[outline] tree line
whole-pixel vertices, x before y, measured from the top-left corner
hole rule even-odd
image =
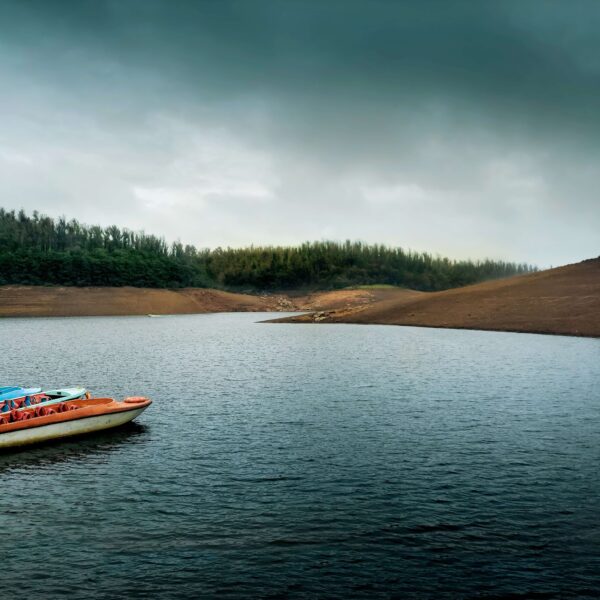
[[[107,227],[89,226],[63,218],[53,219],[35,211],[31,214],[0,209],[0,285],[9,284],[85,286],[125,286],[170,288],[191,287],[219,287],[223,289],[251,291],[303,288],[312,289],[333,289],[356,285],[385,284],[402,286],[425,291],[441,290],[529,272],[536,269],[526,264],[487,260],[479,261],[455,260],[388,246],[355,242],[307,242],[298,246],[254,246],[237,249],[230,248],[202,249],[176,242],[169,245],[163,238],[114,226]]]

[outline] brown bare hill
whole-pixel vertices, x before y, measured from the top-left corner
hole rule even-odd
[[[300,321],[314,321],[405,325],[450,328],[462,328],[600,337],[600,257],[571,265],[502,280],[491,281],[462,288],[433,293],[423,293],[412,297],[399,294],[359,309],[333,311],[294,319]]]
[[[600,258],[541,272],[435,293],[419,292],[397,288],[377,288],[342,290],[301,295],[297,293],[258,296],[195,288],[176,290],[130,288],[97,288],[6,286],[0,287],[0,317],[173,314],[251,311],[311,311],[311,314],[283,319],[295,322],[330,322],[387,324],[543,333],[600,337]]]
[[[356,306],[360,307],[379,300],[386,291],[356,290],[343,290],[331,292],[319,292],[301,295],[297,293],[291,294],[261,295],[239,294],[212,289],[190,288],[174,290],[125,287],[88,287],[0,286],[0,317],[104,316],[117,315],[174,314],[186,314],[220,312],[305,311],[343,309],[348,310]]]
[[[0,316],[7,317],[57,316],[95,316],[161,314],[177,314],[234,311],[262,311],[273,310],[272,303],[268,299],[244,294],[234,294],[217,290],[199,289],[168,290],[164,289],[146,289],[127,287],[92,287],[88,288],[25,286],[2,286],[0,290]]]

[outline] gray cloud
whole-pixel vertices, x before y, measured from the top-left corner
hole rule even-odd
[[[64,213],[92,222],[114,222],[202,245],[299,242],[306,239],[349,238],[386,242],[461,257],[492,256],[556,265],[600,253],[600,203],[597,197],[600,138],[600,44],[596,37],[600,8],[596,2],[312,2],[202,2],[143,0],[42,2],[0,2],[0,72],[1,76],[0,187],[3,205]]]

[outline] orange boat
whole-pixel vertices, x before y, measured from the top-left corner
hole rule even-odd
[[[0,449],[16,447],[114,428],[131,421],[137,417],[153,402],[146,397],[129,397],[122,401],[117,401],[111,398],[97,398],[73,400],[46,407],[42,405],[0,414]]]

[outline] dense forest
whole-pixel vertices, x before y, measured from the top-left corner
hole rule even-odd
[[[0,208],[0,284],[93,286],[182,287],[219,287],[225,289],[255,291],[301,288],[328,289],[367,284],[390,284],[422,290],[440,290],[532,271],[529,265],[495,261],[457,261],[402,249],[356,242],[309,242],[293,247],[265,247],[200,249],[179,243],[167,244],[163,238],[115,227],[86,226],[74,220],[54,219],[35,212],[30,216],[23,212],[7,211]]]

